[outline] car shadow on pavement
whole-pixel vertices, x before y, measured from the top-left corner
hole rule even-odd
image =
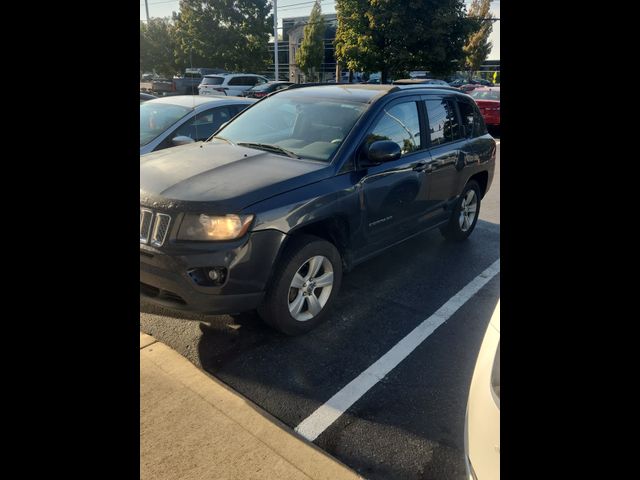
[[[478,244],[484,240],[477,237],[499,235],[499,225],[478,221],[477,232],[467,241],[459,244],[444,242],[437,232],[428,232],[397,246],[357,267],[343,278],[343,284],[331,317],[312,332],[300,337],[287,337],[265,325],[255,311],[234,315],[204,315],[172,310],[141,301],[140,311],[153,316],[153,321],[145,323],[145,330],[178,351],[200,367],[215,375],[222,368],[244,355],[251,361],[252,354],[264,350],[267,355],[279,349],[300,348],[307,355],[318,354],[325,358],[332,358],[335,351],[349,346],[345,342],[369,337],[378,342],[385,335],[397,341],[425,318],[425,313],[431,313],[499,256],[499,246],[496,242],[492,248],[478,252]],[[181,337],[197,340],[197,352],[186,352]],[[379,352],[368,346],[367,357],[383,352],[395,343],[384,342]],[[322,341],[322,352],[315,352],[309,346]],[[261,374],[253,368],[244,372],[247,377]],[[473,257],[479,266],[469,265],[467,257]],[[253,379],[257,381],[274,380],[268,376]],[[446,279],[433,277],[446,272]],[[385,327],[376,333],[374,327]]]
[[[282,335],[264,324],[256,313],[210,316],[171,311],[148,304],[141,305],[141,311],[154,317],[145,323],[149,334],[168,338],[172,341],[161,340],[289,426],[294,427],[375,361],[499,257],[499,225],[479,220],[475,233],[464,243],[445,242],[436,231],[420,235],[397,246],[357,267],[345,277],[331,317],[308,334],[296,338]],[[481,307],[474,307],[465,315],[441,326],[405,360],[332,425],[315,443],[368,478],[457,478],[464,466],[463,427],[467,396],[476,356],[490,315],[499,295],[499,280],[494,280],[498,286],[477,294],[485,297]],[[154,328],[163,335],[154,335]]]

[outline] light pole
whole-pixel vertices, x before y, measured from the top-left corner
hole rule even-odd
[[[275,81],[278,81],[279,72],[278,55],[278,40],[277,17],[277,0],[273,0],[274,18],[274,51],[275,73]]]
[[[146,17],[147,23],[149,22],[149,15],[148,4],[148,0],[145,0]]]

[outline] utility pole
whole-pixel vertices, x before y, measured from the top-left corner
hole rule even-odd
[[[274,18],[274,51],[275,73],[275,81],[279,81],[279,71],[278,48],[278,40],[277,17],[277,0],[273,0]]]
[[[146,16],[147,24],[149,21],[149,15],[148,4],[148,0],[145,0],[145,4]]]

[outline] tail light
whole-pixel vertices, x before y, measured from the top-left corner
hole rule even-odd
[[[176,91],[176,85],[175,81],[172,81],[172,84],[171,91],[174,92]]]
[[[257,92],[254,94],[256,98],[260,98],[266,96],[266,93],[262,92]]]

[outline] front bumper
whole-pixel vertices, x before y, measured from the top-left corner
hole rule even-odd
[[[140,245],[140,296],[146,300],[169,308],[209,314],[239,313],[257,308],[262,300],[268,281],[286,235],[276,229],[250,233],[245,239],[232,242],[217,242],[182,245],[174,244],[166,245],[161,249],[155,249],[146,245]],[[218,286],[201,286],[188,274],[191,270],[204,267],[223,267],[227,269],[227,275],[223,284]]]

